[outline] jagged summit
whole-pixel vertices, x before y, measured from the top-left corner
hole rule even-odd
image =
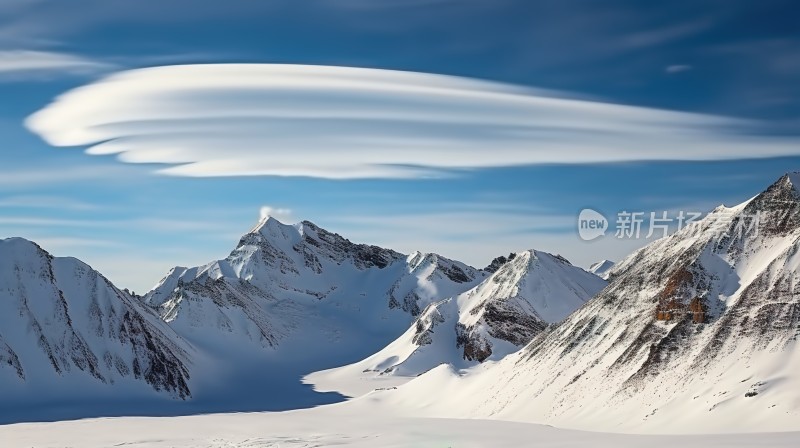
[[[260,233],[266,236],[278,237],[281,236],[287,237],[293,234],[297,233],[297,229],[302,225],[301,223],[291,224],[286,224],[271,216],[267,216],[260,219],[258,223],[247,233],[249,234]]]
[[[796,194],[796,197],[800,197],[800,171],[796,172],[790,172],[781,177],[776,183],[782,185],[786,187],[791,186]]]
[[[509,261],[514,259],[517,254],[512,252],[507,256],[500,256],[493,259],[483,270],[488,273],[493,273],[497,271],[500,267]]]
[[[482,276],[476,269],[463,263],[450,259],[434,253],[424,253],[416,251],[407,257],[407,261],[411,270],[416,271],[432,267],[439,270],[452,281],[458,283],[468,283]]]

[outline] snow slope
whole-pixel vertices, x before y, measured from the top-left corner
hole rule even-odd
[[[607,434],[566,430],[540,425],[484,420],[431,419],[399,417],[389,412],[376,412],[370,408],[354,409],[347,403],[308,410],[276,413],[222,414],[164,418],[132,418],[92,419],[65,422],[0,426],[0,439],[6,448],[38,447],[47,448],[78,446],[85,448],[104,448],[112,446],[170,448],[341,447],[384,448],[403,447],[513,448],[533,446],[540,448],[587,447],[598,448],[643,447],[656,448],[730,448],[756,448],[760,447],[793,448],[800,444],[800,432],[755,434],[672,436]]]
[[[797,340],[800,330],[800,290],[797,286],[800,261],[800,175],[785,176],[751,200],[732,208],[718,207],[695,228],[688,228],[645,247],[620,262],[610,286],[562,323],[538,335],[527,347],[491,366],[483,366],[464,376],[443,366],[380,397],[388,406],[412,408],[415,415],[486,417],[544,423],[573,428],[677,433],[690,432],[797,430],[800,426],[800,353]],[[757,233],[747,232],[756,214],[760,214]]]
[[[615,265],[615,263],[609,260],[604,259],[591,265],[588,270],[590,272],[604,279],[608,280],[610,273],[612,269]]]
[[[191,348],[149,309],[128,294],[116,288],[106,279],[87,265],[73,258],[55,258],[32,242],[20,238],[0,239],[0,397],[0,420],[7,420],[9,416],[23,415],[30,409],[38,407],[41,415],[47,414],[48,407],[68,406],[110,399],[117,400],[162,396],[166,398],[186,399],[190,397],[189,380]]]
[[[561,257],[534,250],[528,250],[517,254],[495,270],[491,276],[474,288],[459,295],[430,304],[403,334],[380,351],[355,364],[310,375],[305,380],[323,391],[335,390],[352,396],[364,393],[376,385],[395,386],[404,381],[384,379],[387,376],[413,377],[444,363],[460,369],[486,361],[496,361],[519,349],[550,324],[559,322],[581,306],[604,287],[606,282],[594,275],[572,265]]]

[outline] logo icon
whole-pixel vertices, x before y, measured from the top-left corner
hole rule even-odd
[[[605,234],[608,229],[608,220],[600,213],[592,209],[582,209],[578,218],[578,233],[580,238],[585,241],[590,241],[605,235]]]

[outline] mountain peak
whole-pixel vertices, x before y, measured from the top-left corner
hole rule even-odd
[[[606,280],[608,280],[611,269],[615,266],[614,262],[607,259],[604,259],[592,264],[589,268],[588,271]]]
[[[26,254],[49,254],[37,244],[35,242],[19,237],[12,237],[4,239],[0,239],[0,252],[2,252],[4,258],[18,257],[22,257]]]
[[[276,218],[272,216],[266,216],[261,218],[257,224],[253,227],[249,233],[264,233],[265,229],[268,233],[272,233],[276,230],[291,226],[280,221]]]
[[[768,234],[785,234],[800,228],[800,173],[787,173],[758,195],[738,207],[742,207],[743,216],[758,217],[759,231]]]
[[[762,196],[766,195],[772,198],[781,198],[785,199],[792,198],[796,200],[800,199],[800,172],[790,172],[783,175],[758,196]]]
[[[323,229],[311,221],[305,220],[291,224],[287,224],[272,216],[267,216],[260,219],[258,223],[249,233],[259,233],[265,236],[281,236],[288,237],[294,235],[302,236],[307,234],[312,237],[318,233]]]
[[[559,254],[553,254],[533,249],[531,249],[525,252],[530,253],[531,260],[540,259],[542,258],[553,259],[571,266],[572,264],[570,261],[561,255]]]
[[[37,244],[32,241],[26,239],[21,237],[8,237],[10,238],[0,239],[0,244],[7,245],[7,247],[27,247],[25,246],[40,248]]]
[[[783,182],[786,187],[791,187],[796,195],[800,195],[800,172],[790,172],[782,176],[779,182]]]

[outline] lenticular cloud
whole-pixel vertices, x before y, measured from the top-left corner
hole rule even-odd
[[[605,103],[547,91],[457,77],[408,72],[346,67],[265,64],[213,64],[156,67],[122,72],[65,93],[27,119],[26,126],[54,146],[87,146],[87,154],[116,154],[122,162],[167,164],[160,173],[182,176],[306,176],[328,178],[407,178],[442,175],[455,170],[551,163],[589,163],[656,160],[707,160],[800,155],[798,140],[765,136],[758,123],[727,118]]]

